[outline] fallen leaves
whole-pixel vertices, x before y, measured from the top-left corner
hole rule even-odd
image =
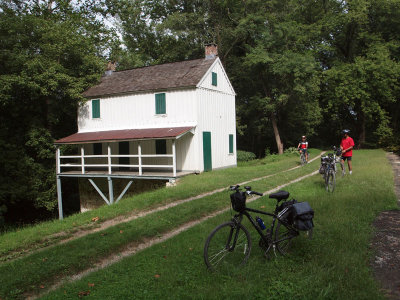
[[[160,275],[159,274],[155,274],[154,277],[156,278],[160,278]]]
[[[93,283],[88,283],[89,288],[90,287],[94,287],[95,284]]]
[[[43,289],[46,287],[44,285],[40,285],[40,288]]]
[[[120,234],[124,233],[123,232],[123,230],[120,230]]]
[[[99,217],[97,216],[95,217],[94,217],[90,220],[93,222],[95,222],[99,220]]]
[[[81,298],[81,297],[90,295],[90,291],[89,290],[87,291],[81,291],[78,293],[78,297]]]

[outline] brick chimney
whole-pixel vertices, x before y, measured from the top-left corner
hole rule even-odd
[[[214,43],[210,43],[205,45],[205,59],[214,59],[217,55],[218,57],[218,46]]]

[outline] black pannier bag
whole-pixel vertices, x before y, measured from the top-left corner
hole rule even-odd
[[[310,206],[308,202],[298,202],[300,203],[295,203],[292,208],[293,212],[293,221],[294,219],[293,226],[297,229],[306,231],[311,229],[314,227],[313,222],[314,211],[313,210]]]
[[[292,205],[296,203],[298,203],[298,201],[294,199],[291,199],[293,200],[283,202],[278,208],[277,210],[279,217],[284,217],[291,226],[293,223],[293,210]],[[288,207],[288,209],[286,210],[284,209]]]
[[[246,196],[245,192],[235,192],[230,195],[231,201],[232,206],[235,211],[239,212],[243,211],[246,207],[245,202],[246,204]]]
[[[325,172],[326,166],[329,161],[329,157],[327,156],[322,156],[321,159],[321,164],[319,169],[319,173],[322,174],[326,173]]]

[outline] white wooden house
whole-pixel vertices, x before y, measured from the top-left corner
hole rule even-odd
[[[206,45],[206,57],[201,59],[156,65],[118,72],[108,71],[99,84],[88,89],[83,95],[89,100],[78,109],[78,132],[56,141],[55,145],[72,144],[79,145],[80,150],[78,155],[63,155],[57,147],[57,178],[59,197],[59,206],[61,206],[61,176],[87,177],[108,204],[113,203],[112,178],[141,178],[173,180],[189,173],[196,173],[236,165],[236,143],[235,92],[217,54],[217,45]],[[107,199],[89,178],[104,177],[109,180],[109,196]],[[122,193],[115,202],[122,198]],[[129,188],[129,183],[124,192]]]

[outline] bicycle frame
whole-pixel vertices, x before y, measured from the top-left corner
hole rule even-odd
[[[261,229],[258,224],[254,219],[249,212],[257,213],[268,216],[273,218],[270,228],[270,236],[272,237],[273,232],[275,227],[276,221],[277,220],[285,226],[294,232],[298,233],[298,231],[284,219],[281,218],[282,214],[283,216],[289,208],[288,207],[283,210],[277,216],[275,213],[271,213],[259,210],[246,207],[244,211],[239,213],[235,215],[233,219],[234,219],[236,223],[241,223],[244,214],[256,230],[266,245],[270,244],[274,245],[280,242],[292,238],[290,237],[284,238],[277,241],[269,240],[268,241],[267,237]],[[234,242],[231,249],[235,248],[238,231],[237,230]],[[231,235],[228,240],[231,241]],[[239,218],[239,221],[236,219]]]

